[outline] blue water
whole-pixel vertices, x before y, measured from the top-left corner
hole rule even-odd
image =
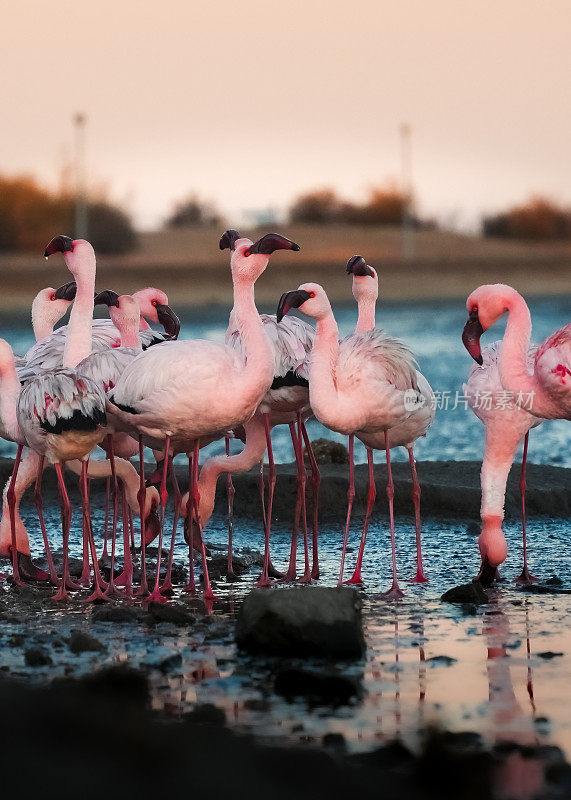
[[[472,363],[459,338],[467,316],[463,301],[450,300],[381,303],[376,322],[389,333],[405,340],[415,353],[421,370],[430,382],[438,398],[450,397],[448,410],[442,407],[443,401],[439,403],[435,420],[426,438],[419,441],[415,448],[418,459],[433,460],[461,460],[481,458],[483,447],[483,426],[470,410],[460,401],[455,409],[456,396],[462,396],[462,387]],[[564,420],[545,423],[530,434],[529,456],[530,462],[571,467],[571,427]],[[211,307],[200,309],[177,309],[182,319],[181,338],[202,338],[223,341],[229,310],[222,307]],[[540,342],[571,318],[571,295],[530,299],[529,304],[534,326],[533,341]],[[27,317],[20,320],[5,315],[0,317],[0,336],[8,340],[16,353],[23,353],[34,341]],[[276,459],[279,463],[293,461],[293,452],[287,427],[282,426],[275,429],[272,435]],[[345,335],[353,331],[356,320],[355,305],[339,305],[334,308],[341,334]],[[325,430],[315,420],[307,424],[311,438],[323,437],[344,441],[344,437]],[[502,337],[504,327],[499,323],[492,332],[484,334],[483,345]],[[366,462],[365,448],[356,442],[355,453],[357,462]],[[0,455],[12,454],[14,447],[0,440]],[[215,443],[205,453],[222,453],[223,444]],[[394,454],[395,460],[406,460],[406,452],[402,449]],[[264,312],[275,313],[275,308],[264,308]],[[383,453],[376,453],[376,459],[383,460]],[[242,445],[234,445],[236,451]]]

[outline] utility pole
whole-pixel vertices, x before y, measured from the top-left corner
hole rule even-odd
[[[73,118],[74,128],[75,152],[74,166],[75,178],[75,205],[74,234],[75,238],[86,238],[88,233],[87,228],[87,215],[85,177],[85,134],[86,116],[82,113],[76,113]]]
[[[415,254],[413,203],[412,171],[411,158],[411,127],[408,123],[404,123],[399,126],[401,167],[401,189],[405,198],[402,221],[402,256],[405,261],[411,260]]]

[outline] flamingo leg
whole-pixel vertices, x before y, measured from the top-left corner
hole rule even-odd
[[[411,581],[421,583],[428,582],[423,569],[421,542],[421,524],[420,507],[421,489],[417,474],[413,450],[412,446],[408,450],[411,472],[413,488],[413,500],[415,512],[416,557],[417,561],[416,572],[415,576]]]
[[[90,550],[94,573],[95,588],[92,594],[83,602],[90,602],[102,600],[108,601],[109,599],[104,590],[104,584],[101,577],[91,523],[90,514],[89,491],[87,474],[88,466],[88,460],[82,461],[82,468],[80,480],[80,491],[82,502],[83,522],[84,528],[87,532],[88,544]]]
[[[19,444],[18,446],[13,469],[7,494],[11,529],[13,581],[15,585],[25,585],[21,579],[18,566],[18,556],[16,532],[16,499],[15,484],[21,460],[23,445]]]
[[[210,583],[208,571],[205,546],[202,528],[199,517],[199,511],[200,495],[198,489],[198,471],[199,457],[200,439],[195,439],[192,469],[192,475],[191,496],[195,514],[195,521],[199,531],[203,570],[204,590],[204,598],[208,600],[215,599]],[[191,542],[192,540],[193,531],[191,531]]]
[[[122,520],[123,548],[123,556],[124,560],[122,573],[118,578],[116,582],[119,586],[124,586],[126,590],[126,596],[130,598],[133,596],[133,564],[131,552],[130,541],[129,508],[126,495],[125,483],[121,482],[121,498]]]
[[[91,586],[91,574],[89,549],[90,551],[88,525],[85,513],[82,513],[82,556],[83,566],[81,575],[78,582],[80,586],[87,587]],[[80,475],[79,483],[80,493],[83,497],[82,477]]]
[[[170,456],[170,462],[171,472],[174,494],[173,526],[167,564],[165,579],[161,588],[161,593],[173,595],[174,591],[172,581],[172,565],[179,517],[180,513],[181,495],[174,467],[173,456]]]
[[[290,422],[289,426],[297,469],[297,491],[293,525],[292,530],[290,556],[288,569],[283,579],[288,582],[295,581],[296,577],[297,536],[301,511],[301,474],[298,456],[298,444],[296,427],[294,422]]]
[[[394,492],[394,486],[390,458],[390,448],[388,431],[385,431],[385,444],[387,467],[388,474],[387,493],[389,508],[390,529],[392,558],[392,569],[393,579],[391,587],[388,591],[384,593],[384,596],[390,599],[397,599],[404,596],[404,594],[398,585],[396,559],[396,541],[394,523],[394,510],[393,506]]]
[[[303,455],[302,436],[302,424],[301,415],[298,411],[297,418],[297,451],[298,479],[301,502],[301,518],[303,526],[304,558],[304,572],[299,581],[303,583],[311,583],[311,569],[309,563],[307,520],[306,503],[306,481],[307,477]]]
[[[523,562],[523,568],[521,573],[516,580],[516,582],[524,585],[528,585],[538,580],[530,573],[528,568],[527,555],[526,522],[526,507],[525,503],[526,483],[526,468],[529,432],[528,430],[525,435],[519,486],[521,497],[522,519]]]
[[[167,485],[167,475],[170,458],[170,435],[165,435],[165,442],[160,489],[160,506],[161,510],[159,536],[157,548],[157,564],[154,588],[148,599],[149,601],[160,602],[165,602],[166,598],[162,596],[160,588],[160,571],[162,552],[162,547],[166,506],[168,498]]]
[[[361,572],[363,557],[370,519],[376,496],[376,488],[374,474],[373,451],[367,447],[367,453],[369,477],[369,486],[367,498],[366,511],[356,565],[353,575],[346,583],[359,585],[363,583]]]
[[[146,570],[146,540],[145,511],[146,491],[145,482],[144,455],[144,448],[142,436],[140,433],[138,439],[139,444],[140,478],[139,488],[137,496],[140,514],[141,538],[141,585],[136,595],[144,595],[148,594],[148,588]]]
[[[270,585],[270,574],[272,577],[281,576],[273,566],[271,562],[270,553],[270,535],[274,493],[276,481],[276,472],[271,441],[271,433],[268,413],[264,415],[264,420],[269,471],[268,480],[268,503],[265,515],[265,523],[264,527],[265,539],[264,554],[262,574],[256,584],[256,586],[262,587]],[[263,460],[262,462],[262,471],[263,469]]]
[[[227,574],[227,582],[231,582],[238,579],[233,570],[233,553],[232,549],[233,537],[233,507],[235,494],[235,490],[232,479],[232,475],[228,471],[227,476],[228,519],[228,551]],[[225,446],[226,456],[230,457],[230,441],[228,437],[225,437]]]
[[[193,542],[192,529],[192,510],[193,506],[192,497],[192,490],[194,470],[193,467],[193,456],[188,453],[189,479],[189,491],[186,508],[186,513],[185,528],[188,533],[189,561],[189,581],[184,590],[185,592],[194,594],[196,590],[194,574]]]
[[[342,585],[345,559],[348,540],[348,536],[352,510],[355,494],[354,469],[354,435],[350,434],[348,442],[349,448],[349,486],[347,495],[348,499],[348,504],[345,531],[344,533],[341,560],[340,571],[338,585]]]
[[[43,506],[41,494],[42,479],[45,462],[45,457],[41,455],[38,464],[34,493],[34,498],[44,544],[50,580],[54,585],[58,585],[58,577],[54,565],[43,512]]]
[[[311,577],[315,580],[320,577],[318,550],[318,535],[319,495],[321,478],[318,466],[309,438],[304,421],[302,419],[301,428],[306,450],[310,461],[312,475],[311,479],[312,491],[312,508],[313,514],[312,537],[312,566]]]
[[[65,485],[61,463],[55,462],[55,467],[57,478],[60,497],[63,539],[63,564],[61,582],[58,590],[52,599],[57,600],[63,600],[68,599],[69,595],[67,589],[69,577],[69,536],[71,521],[71,506]]]
[[[117,588],[120,584],[121,576],[115,579],[115,561],[117,532],[118,514],[118,498],[119,490],[115,464],[112,436],[108,436],[107,445],[107,453],[110,464],[111,476],[110,475],[111,487],[111,493],[113,505],[113,516],[111,538],[110,576],[107,593],[108,597],[119,596],[123,595]]]
[[[105,513],[104,522],[104,538],[102,554],[100,559],[101,563],[105,563],[109,560],[108,547],[109,521],[110,500],[111,484],[111,479],[109,476],[106,480],[106,494],[104,515]]]

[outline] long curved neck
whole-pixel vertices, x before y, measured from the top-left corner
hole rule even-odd
[[[43,340],[53,332],[54,322],[53,320],[48,318],[48,316],[45,312],[45,302],[43,297],[37,296],[32,305],[32,324],[34,335],[36,342]]]
[[[139,325],[139,330],[149,330],[151,327],[145,318],[141,315]]]
[[[232,312],[233,318],[237,321],[244,345],[246,360],[241,387],[241,392],[244,399],[261,398],[270,386],[273,379],[273,354],[269,340],[263,328],[262,323],[255,304],[253,283],[242,279],[234,279],[234,306]]]
[[[367,296],[359,299],[358,304],[358,319],[355,330],[356,333],[366,332],[375,329],[375,320],[376,302],[374,298]]]
[[[327,315],[317,321],[317,328],[311,356],[310,375],[310,403],[317,416],[326,416],[327,411],[331,406],[337,394],[335,375],[339,351],[338,325],[331,310]]]
[[[63,362],[64,367],[74,368],[92,352],[92,326],[94,303],[95,273],[95,261],[90,259],[76,279],[77,287],[76,296],[70,317],[64,351]]]
[[[139,339],[137,323],[133,320],[125,319],[122,314],[115,314],[113,310],[111,310],[110,315],[113,323],[119,332],[121,337],[121,347],[140,348],[141,344]]]
[[[17,418],[17,404],[21,388],[20,382],[12,359],[11,363],[5,364],[0,370],[0,415],[5,431],[12,440],[17,441],[21,441],[21,433]]]
[[[528,371],[528,352],[532,327],[530,313],[526,303],[522,297],[516,295],[508,301],[508,320],[500,352],[499,370],[501,382],[504,388],[516,397],[519,393],[537,395],[541,390],[535,376]]]

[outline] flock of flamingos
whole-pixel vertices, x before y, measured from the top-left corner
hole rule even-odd
[[[229,229],[220,240],[220,249],[228,249],[235,297],[224,345],[206,340],[178,340],[180,324],[164,293],[151,287],[123,297],[110,290],[95,294],[96,260],[93,248],[86,240],[57,236],[46,246],[45,257],[61,253],[74,280],[56,289],[40,290],[31,307],[36,342],[23,357],[15,357],[8,342],[0,340],[0,436],[18,444],[13,473],[5,488],[0,533],[0,554],[11,557],[14,583],[50,582],[57,586],[56,599],[67,599],[69,591],[92,586],[89,600],[139,596],[161,602],[173,593],[171,570],[179,518],[189,550],[189,582],[185,590],[195,592],[194,553],[201,560],[204,597],[213,599],[202,532],[212,514],[218,477],[226,473],[230,516],[234,491],[230,475],[261,465],[265,547],[260,585],[296,580],[297,531],[303,518],[304,583],[319,578],[318,541],[319,472],[304,423],[311,414],[328,429],[349,436],[349,491],[339,581],[344,582],[344,567],[354,495],[353,443],[355,435],[367,448],[369,478],[366,512],[355,567],[348,583],[361,584],[368,525],[375,498],[373,450],[385,450],[388,473],[387,491],[392,553],[392,585],[385,596],[401,597],[397,571],[390,450],[404,445],[408,451],[412,478],[417,554],[416,582],[425,582],[421,550],[420,489],[412,447],[435,419],[434,395],[407,345],[374,326],[379,277],[360,255],[346,263],[359,313],[355,332],[340,341],[335,317],[323,287],[308,282],[282,295],[275,315],[258,314],[253,288],[276,250],[299,251],[299,245],[278,234],[267,234],[254,242]],[[508,285],[479,286],[467,299],[468,318],[461,338],[475,362],[464,388],[470,406],[486,427],[486,443],[481,476],[480,582],[491,583],[508,552],[502,526],[506,481],[518,444],[525,439],[520,486],[522,495],[524,563],[520,581],[529,583],[525,534],[525,465],[529,430],[548,419],[571,419],[571,322],[536,347],[530,345],[531,317],[524,299]],[[289,425],[298,471],[298,489],[289,566],[284,576],[277,572],[270,558],[270,531],[276,474],[271,445],[271,428],[280,424]],[[90,520],[89,479],[106,478],[113,518],[110,540],[109,580],[104,580]],[[41,475],[48,464],[57,472],[63,535],[62,574],[55,569],[42,509]],[[79,475],[83,514],[83,571],[77,583],[69,572],[70,503],[64,479],[65,468]],[[36,505],[49,571],[41,570],[31,559],[28,534],[18,511],[25,490],[35,482]],[[312,561],[310,565],[305,503],[304,445],[312,468],[313,512]],[[174,521],[165,572],[160,572],[168,483],[174,492]],[[481,350],[480,336],[507,312],[508,318],[504,339]],[[176,454],[188,455],[189,491],[181,495],[172,464]],[[226,436],[226,455],[209,458],[199,471],[199,448]],[[143,447],[152,448],[157,464],[150,481],[145,478]],[[147,575],[146,546],[158,539],[156,570]],[[108,306],[110,320],[93,320],[93,309],[98,303]],[[240,438],[245,444],[238,455],[229,455],[229,438]],[[141,577],[135,591],[133,565],[140,548]],[[140,544],[134,548],[133,515],[140,517]],[[315,326],[287,313],[293,308],[315,321]],[[53,330],[71,305],[69,324]],[[117,520],[122,513],[122,545],[117,546]],[[105,460],[89,460],[97,447],[105,450]],[[267,450],[269,477],[265,487],[262,464]],[[122,572],[116,570],[117,549],[122,553]],[[228,577],[232,578],[231,524]],[[129,459],[139,456],[139,475]],[[164,332],[153,331],[149,323],[162,325]],[[477,402],[484,394],[491,402]]]

